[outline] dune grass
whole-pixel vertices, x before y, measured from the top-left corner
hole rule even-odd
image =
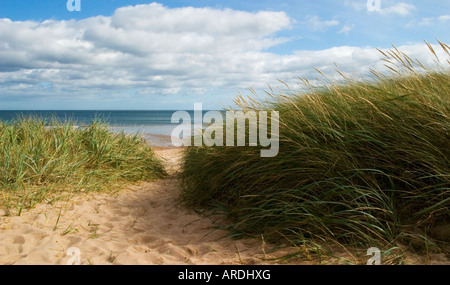
[[[358,80],[349,79],[313,87],[305,80],[307,91],[287,95],[268,92],[272,99],[263,104],[240,97],[235,101],[241,110],[277,110],[280,115],[280,152],[274,158],[260,158],[260,147],[190,147],[185,151],[182,178],[181,202],[186,206],[202,210],[209,215],[225,215],[229,223],[221,228],[229,230],[232,237],[256,236],[273,241],[286,241],[302,250],[293,255],[303,255],[314,251],[319,254],[326,252],[326,244],[347,248],[368,248],[374,246],[400,256],[404,247],[418,251],[445,248],[449,243],[432,235],[434,226],[450,223],[450,71],[445,68],[430,70],[396,49],[382,53],[393,74],[385,75],[373,71],[376,79]],[[449,56],[449,46],[440,43],[443,50]],[[392,263],[401,263],[401,259],[391,259]]]
[[[161,162],[155,156],[152,150],[140,136],[132,136],[121,133],[113,133],[108,130],[107,125],[98,120],[89,126],[77,129],[75,122],[59,122],[55,120],[48,122],[41,118],[35,117],[23,117],[11,122],[0,122],[0,207],[5,209],[7,214],[20,214],[22,209],[32,207],[43,200],[58,199],[65,195],[71,195],[82,192],[99,191],[112,192],[118,190],[123,183],[157,179],[164,176],[165,172]]]

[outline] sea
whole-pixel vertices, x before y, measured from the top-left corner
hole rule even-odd
[[[128,134],[133,134],[140,133],[151,144],[157,146],[168,147],[172,146],[170,137],[174,128],[182,123],[171,123],[172,114],[177,111],[167,110],[128,111],[121,111],[113,110],[109,111],[75,110],[29,111],[0,110],[0,120],[6,122],[10,122],[22,117],[38,117],[50,122],[53,118],[61,122],[73,122],[78,126],[82,127],[90,124],[95,120],[99,119],[108,124],[111,131],[116,132],[122,131]],[[187,110],[193,121],[194,115],[194,111]],[[208,111],[203,110],[203,114]]]

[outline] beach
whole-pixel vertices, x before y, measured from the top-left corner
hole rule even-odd
[[[0,264],[31,265],[57,265],[74,264],[74,248],[79,254],[79,264],[84,265],[252,265],[277,264],[318,264],[319,260],[307,259],[307,253],[300,259],[272,259],[297,251],[298,247],[287,247],[273,251],[274,245],[267,244],[263,239],[251,238],[237,240],[227,237],[227,231],[213,229],[217,225],[210,219],[185,208],[178,203],[179,187],[178,175],[180,170],[181,148],[154,147],[155,152],[164,162],[169,176],[164,179],[132,185],[114,194],[96,193],[80,194],[67,201],[59,201],[53,204],[42,203],[30,210],[22,212],[21,216],[0,216]],[[364,263],[367,258],[363,252],[358,256],[336,248],[334,256],[320,262],[326,264]],[[433,254],[428,257],[409,254],[408,263],[450,264],[448,258],[443,254]]]
[[[53,264],[64,265],[71,261],[71,256],[67,254],[70,248],[79,248],[81,264],[105,265],[110,264],[138,265],[143,264],[264,264],[263,257],[270,258],[274,255],[264,255],[264,243],[256,239],[235,240],[225,237],[227,232],[213,229],[214,225],[212,221],[184,208],[177,204],[178,186],[177,176],[181,149],[169,149],[156,147],[156,153],[164,159],[169,175],[166,179],[134,185],[113,195],[105,194],[80,194],[67,201],[60,201],[52,205],[43,203],[19,216],[0,216],[0,264]]]
[[[51,5],[46,2],[1,1],[0,11],[0,265],[184,265],[180,279],[190,279],[185,265],[344,265],[450,265],[450,48],[449,41],[450,3],[408,3],[376,0],[356,1],[329,1],[325,6],[315,3],[243,1],[168,1],[136,4],[143,1],[92,1],[81,10],[81,0],[66,0],[68,5]]]

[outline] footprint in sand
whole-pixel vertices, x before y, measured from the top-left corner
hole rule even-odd
[[[176,203],[179,194],[178,179],[172,172],[167,179],[154,182],[145,183],[133,189],[124,190],[115,197],[97,196],[88,197],[82,196],[73,198],[73,205],[63,212],[59,220],[59,228],[54,229],[60,211],[53,206],[38,207],[8,222],[2,219],[0,223],[0,264],[66,264],[68,257],[66,252],[69,247],[76,247],[81,250],[81,264],[234,264],[239,263],[234,241],[224,237],[223,233],[211,233],[211,229],[214,225],[211,221],[183,208],[178,207]],[[261,246],[259,240],[255,240],[238,244],[242,260],[252,263],[264,263],[257,259],[253,259],[255,255],[261,255]],[[169,169],[178,169],[179,158],[182,149],[162,150],[161,155],[168,158]],[[76,227],[77,231],[64,232],[67,227]]]

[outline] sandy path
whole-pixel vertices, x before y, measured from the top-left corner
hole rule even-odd
[[[18,217],[0,217],[0,264],[66,264],[75,257],[67,254],[69,248],[74,247],[80,250],[80,264],[254,264],[261,264],[264,255],[261,240],[235,240],[224,238],[225,232],[221,231],[211,232],[212,221],[176,205],[180,149],[171,149],[156,151],[160,156],[166,159],[167,168],[170,175],[167,179],[145,184],[121,191],[115,196],[103,194],[87,194],[74,197],[68,202],[59,202],[55,205],[42,204]]]
[[[158,153],[164,160],[169,174],[168,178],[124,189],[115,195],[97,194],[87,194],[76,196],[68,202],[61,201],[53,205],[42,203],[29,211],[23,212],[21,216],[8,217],[0,216],[0,264],[65,264],[76,259],[74,255],[68,254],[68,250],[74,248],[79,250],[80,264],[150,264],[266,264],[263,259],[274,257],[270,254],[264,255],[270,250],[259,240],[254,239],[234,240],[225,237],[226,231],[211,231],[213,223],[208,219],[177,205],[179,164],[181,150],[156,148]],[[407,264],[450,264],[449,258],[444,254],[437,254],[429,257],[412,255]],[[344,252],[335,255],[348,260],[354,260],[351,255]],[[361,249],[360,258],[363,265],[366,260],[365,249]],[[315,264],[315,262],[289,260],[290,263]],[[276,252],[278,256],[288,253],[288,249]],[[340,260],[335,260],[328,263],[340,264]]]

